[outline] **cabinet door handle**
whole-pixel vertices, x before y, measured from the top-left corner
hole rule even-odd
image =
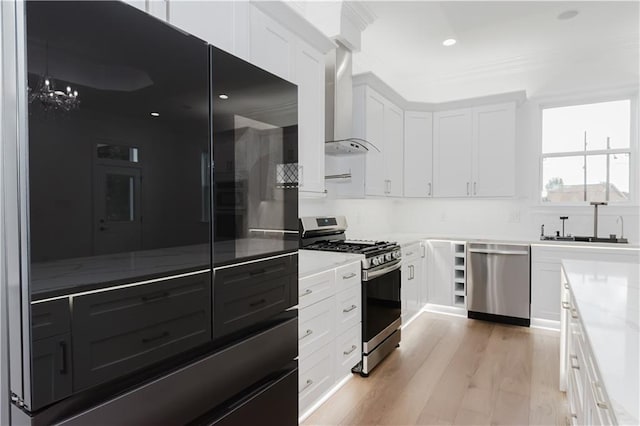
[[[409,280],[413,280],[415,277],[414,269],[414,265],[409,265],[408,268],[410,273]]]
[[[466,190],[467,196],[470,195],[470,189],[469,191],[470,184],[468,181],[466,185]]]
[[[307,381],[306,379],[305,386],[299,391],[301,392],[305,390],[313,384],[313,380],[309,379]]]
[[[60,341],[59,343],[61,355],[61,359],[59,371],[60,374],[66,374],[67,372],[67,346],[65,341]]]
[[[161,292],[163,293],[158,293],[141,297],[142,302],[147,302],[160,299],[165,298],[169,296],[169,292]]]
[[[347,313],[352,311],[358,307],[355,305],[351,305],[349,308],[345,309],[343,309],[343,313]]]
[[[312,293],[313,291],[311,289],[307,289],[303,294],[299,295],[299,297],[303,297],[308,295]]]
[[[570,304],[568,302],[564,301],[562,303],[562,308],[568,310],[570,309]]]
[[[299,341],[300,340],[301,340],[311,335],[312,333],[313,335],[313,330],[311,329],[307,329],[304,335],[300,337]]]
[[[346,280],[349,279],[354,278],[356,275],[356,273],[352,273],[354,272],[347,274],[348,275],[343,275],[343,277],[342,278]]]
[[[248,305],[251,307],[255,307],[265,303],[266,301],[267,300],[263,298],[259,300],[251,303]]]
[[[409,252],[404,256],[408,257],[414,254],[412,253],[414,252]]]
[[[164,332],[158,335],[142,339],[142,343],[149,343],[155,341],[160,340],[169,336],[169,332],[167,331]]]
[[[298,187],[303,187],[304,185],[304,170],[303,165],[299,165],[298,168]]]
[[[605,401],[604,397],[600,391],[600,387],[598,382],[594,381],[591,382],[591,383],[594,394],[596,404],[598,408],[605,409],[609,409],[608,405]]]
[[[477,182],[474,182],[474,195],[477,195]]]
[[[432,184],[430,181],[428,184],[428,196],[431,196],[432,194]]]
[[[352,353],[353,351],[357,349],[357,346],[356,345],[352,345],[350,350],[346,351],[343,352],[344,355],[348,355]]]
[[[571,311],[571,317],[575,319],[578,319],[577,310],[574,308],[572,308]]]
[[[576,355],[570,355],[570,365],[572,369],[580,370],[580,367],[578,363],[578,359]],[[574,362],[573,362],[575,359],[575,365]]]

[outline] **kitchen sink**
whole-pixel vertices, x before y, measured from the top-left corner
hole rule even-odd
[[[541,240],[546,241],[569,241],[582,242],[605,243],[620,243],[625,244],[629,241],[625,238],[620,238],[614,235],[606,238],[601,237],[585,236],[545,236],[541,237]]]

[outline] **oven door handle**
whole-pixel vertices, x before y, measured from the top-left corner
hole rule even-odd
[[[391,265],[378,270],[370,271],[364,270],[362,276],[362,281],[369,281],[388,273],[396,270],[401,268],[402,264],[399,258],[395,263]]]

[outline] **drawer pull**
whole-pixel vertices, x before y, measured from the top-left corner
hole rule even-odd
[[[266,302],[266,298],[265,300],[264,298],[257,301],[253,302],[248,305],[251,307],[255,307],[265,303]]]
[[[564,301],[562,303],[562,308],[567,310],[570,309],[570,304],[568,302]]]
[[[249,273],[251,276],[260,275],[266,273],[266,270],[264,269],[257,269],[259,270],[254,270],[249,272]]]
[[[164,298],[169,297],[170,293],[165,291],[165,292],[158,293],[146,296],[142,296],[141,299],[143,302],[147,302]]]
[[[566,283],[564,283],[564,288],[568,290],[569,290],[569,285]]]
[[[349,308],[345,309],[343,309],[343,313],[347,313],[352,311],[358,307],[355,305],[351,305]]]
[[[67,372],[67,347],[66,342],[60,340],[59,344],[61,352],[61,361],[60,366],[59,373],[64,374],[68,373]]]
[[[307,381],[306,379],[305,386],[299,391],[301,392],[305,390],[313,384],[313,380],[309,379]]]
[[[311,289],[307,289],[303,294],[299,295],[299,297],[303,297],[308,295],[312,293],[313,291]]]
[[[404,255],[407,256],[407,257],[413,255],[413,252],[409,252]]]
[[[357,349],[357,346],[356,345],[352,345],[351,349],[347,351],[344,351],[343,353],[344,355],[348,355],[350,354]]]
[[[300,337],[299,341],[300,340],[301,340],[309,336],[313,333],[313,330],[309,329],[307,329],[304,335]]]
[[[570,364],[571,368],[579,370],[580,368],[579,364],[578,363],[578,357],[575,355],[570,355]],[[576,361],[575,365],[573,361],[574,360]]]
[[[347,280],[348,279],[354,278],[356,275],[356,273],[352,273],[354,272],[347,274],[348,275],[343,275],[343,279]]]
[[[596,402],[596,406],[601,409],[609,409],[608,405],[605,401],[604,403],[605,398],[602,395],[600,391],[600,387],[598,383],[592,380],[591,384],[593,389],[595,402]]]
[[[169,336],[169,332],[167,331],[164,332],[158,335],[142,339],[142,343],[149,343],[155,341],[160,340]]]
[[[575,319],[579,319],[578,318],[577,310],[574,308],[571,309],[571,310],[571,317]]]

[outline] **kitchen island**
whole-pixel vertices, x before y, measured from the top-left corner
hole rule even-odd
[[[564,260],[562,264],[563,276],[563,301],[560,385],[562,390],[566,389],[572,424],[640,424],[639,402],[640,398],[640,294],[639,263],[632,263]]]

